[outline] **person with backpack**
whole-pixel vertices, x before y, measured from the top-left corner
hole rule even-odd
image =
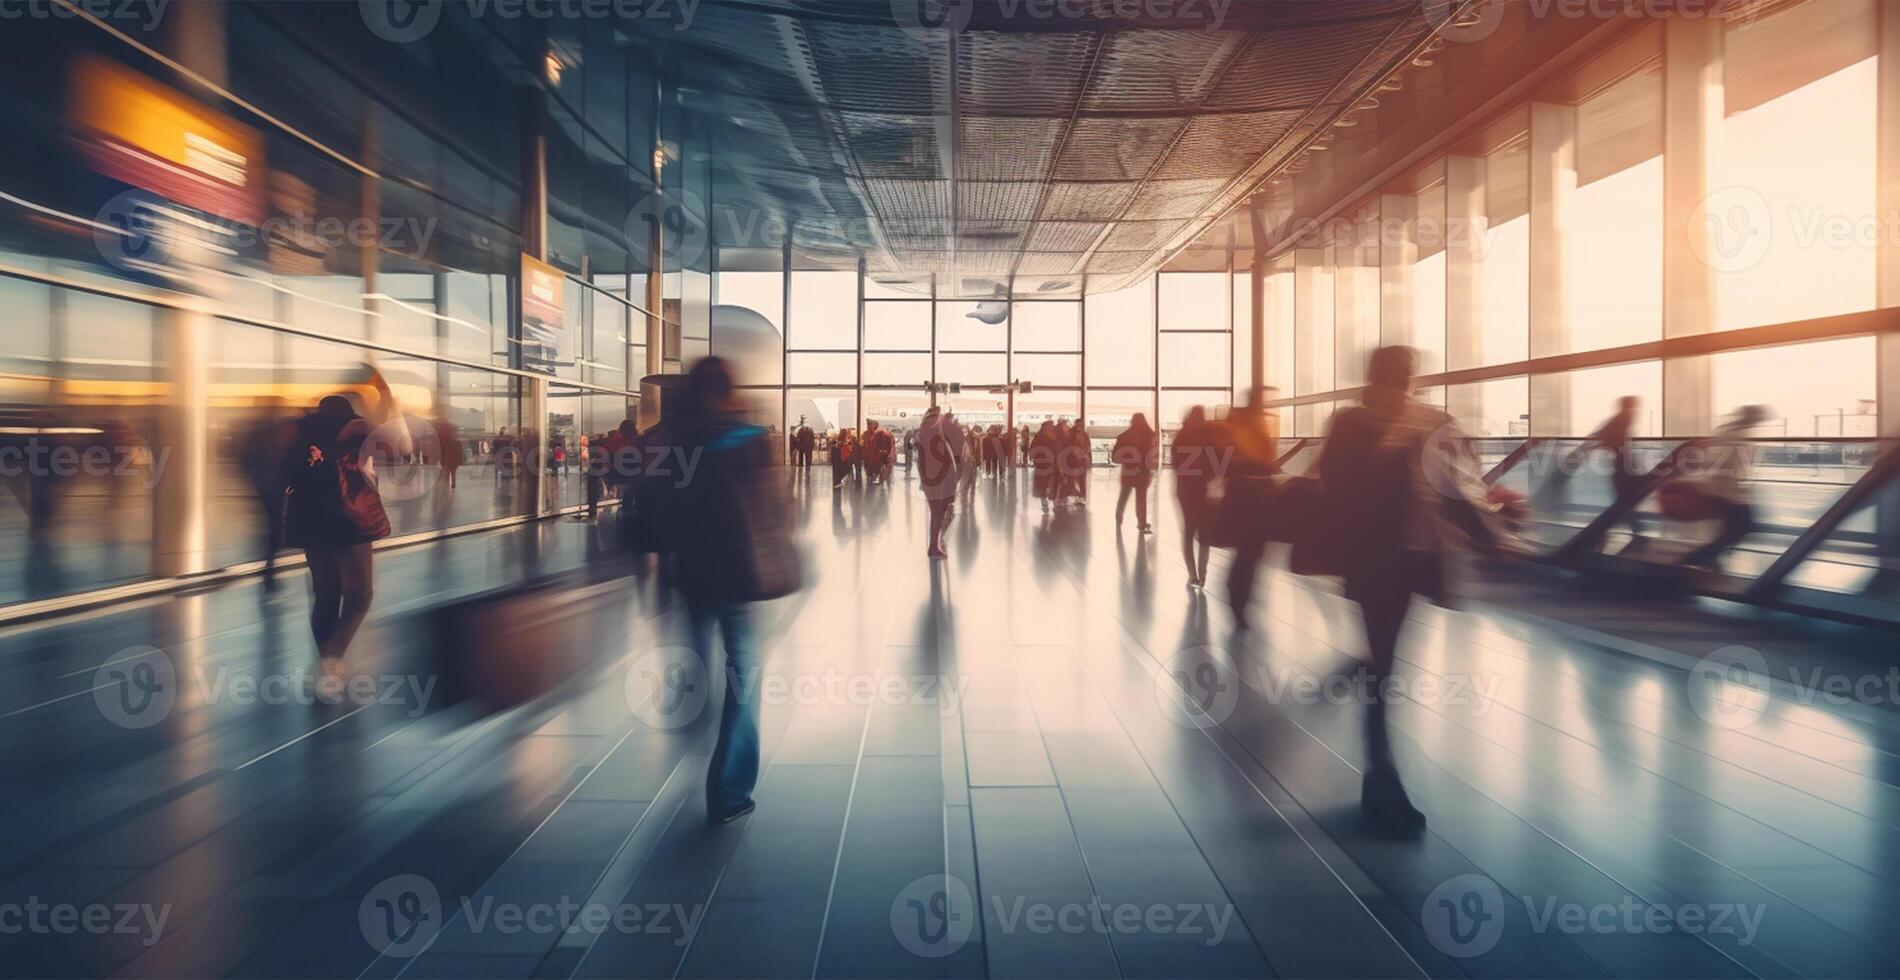
[[[391,526],[374,482],[374,462],[365,456],[364,446],[372,428],[342,395],[324,397],[315,410],[297,422],[282,459],[285,543],[304,551],[312,584],[311,630],[325,678],[341,680],[343,659],[353,638],[366,616],[373,596],[372,542],[390,535]]]
[[[1183,556],[1187,566],[1189,587],[1199,589],[1205,587],[1210,548],[1205,529],[1212,518],[1210,486],[1220,471],[1218,429],[1207,420],[1204,407],[1197,405],[1191,408],[1173,441],[1170,451],[1170,466],[1174,471],[1178,498],[1182,513],[1182,538]]]
[[[691,484],[670,488],[668,513],[674,525],[669,544],[677,585],[685,600],[691,644],[710,671],[713,660],[712,638],[715,627],[722,633],[726,656],[724,702],[706,782],[708,820],[726,824],[751,812],[761,762],[757,696],[760,665],[748,613],[749,604],[789,594],[800,587],[800,563],[792,537],[790,506],[781,481],[765,478],[777,452],[777,439],[766,429],[746,422],[744,406],[735,400],[736,382],[725,360],[709,356],[695,363],[685,376],[678,436],[681,447],[702,460]]]

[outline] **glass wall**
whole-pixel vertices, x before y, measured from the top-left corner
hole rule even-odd
[[[1822,438],[1877,433],[1877,349],[1871,335],[1815,342],[1660,361],[1653,351],[1632,354],[1627,362],[1582,368],[1562,359],[1693,334],[1767,327],[1874,309],[1881,248],[1893,249],[1891,216],[1877,215],[1879,147],[1876,5],[1865,0],[1792,0],[1751,17],[1696,23],[1666,18],[1633,31],[1511,107],[1451,138],[1445,151],[1301,237],[1276,244],[1264,278],[1266,384],[1289,405],[1291,434],[1320,437],[1333,407],[1353,399],[1372,345],[1403,342],[1419,350],[1421,375],[1469,432],[1498,437],[1581,438],[1611,415],[1622,395],[1639,399],[1637,432],[1657,436],[1705,435],[1747,405],[1763,405],[1767,421],[1755,435]],[[1672,204],[1665,196],[1665,143],[1699,138],[1709,163],[1702,185]],[[1674,76],[1688,99],[1699,70],[1723,110],[1667,132],[1665,87]],[[1717,30],[1712,63],[1665,71],[1667,31]],[[1181,347],[1162,333],[1160,388],[1171,387],[1168,367],[1208,351]],[[1430,376],[1497,368],[1447,386]],[[1248,364],[1238,344],[1232,349],[1237,390]],[[1693,220],[1708,221],[1706,245],[1683,230]],[[1671,289],[1688,298],[1669,305]]]
[[[153,40],[173,64],[82,18],[25,19],[0,34],[0,95],[13,126],[0,171],[0,253],[13,271],[0,276],[10,326],[0,357],[0,450],[75,464],[7,469],[0,525],[10,559],[0,563],[0,604],[237,565],[267,554],[267,505],[287,424],[328,395],[342,395],[377,426],[370,449],[395,535],[430,533],[577,504],[582,453],[630,414],[646,364],[648,274],[677,271],[668,332],[709,345],[712,258],[683,239],[656,257],[628,239],[626,214],[649,188],[710,199],[695,94],[655,72],[657,38],[575,22],[541,25],[507,45],[463,9],[446,9],[435,32],[406,46],[378,38],[362,21],[297,4],[200,5],[176,15],[194,23]],[[124,159],[145,152],[102,105],[162,106],[146,116],[214,135],[238,172],[221,193],[189,180],[159,181]],[[524,215],[522,152],[534,114],[520,111],[524,83],[545,108],[546,215]],[[523,258],[530,253],[561,272],[542,330],[523,326]],[[245,108],[208,96],[192,75],[219,76]],[[654,153],[660,104],[677,117],[665,153]],[[172,33],[224,43],[170,50]],[[340,59],[320,46],[340,40],[363,57]],[[573,54],[554,73],[545,52]],[[544,385],[547,414],[529,417]],[[530,232],[545,223],[545,249]]]

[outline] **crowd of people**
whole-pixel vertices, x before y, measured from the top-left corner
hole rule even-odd
[[[1291,573],[1337,576],[1363,619],[1367,667],[1383,693],[1414,596],[1443,600],[1450,554],[1461,548],[1509,552],[1522,502],[1486,484],[1468,440],[1447,413],[1412,394],[1418,356],[1408,347],[1384,347],[1372,352],[1362,403],[1334,414],[1317,461],[1307,475],[1282,474],[1275,418],[1258,397],[1216,421],[1199,405],[1189,410],[1164,451],[1178,503],[1181,553],[1190,589],[1206,588],[1212,549],[1230,550],[1225,591],[1238,637],[1254,630],[1251,608],[1260,563],[1272,542],[1286,543]],[[709,816],[732,820],[750,811],[759,762],[757,706],[742,698],[759,669],[746,606],[796,590],[801,575],[784,482],[771,477],[779,436],[746,420],[728,364],[712,356],[696,363],[658,423],[641,432],[630,418],[613,431],[578,439],[590,516],[609,495],[622,497],[620,524],[628,551],[665,554],[673,583],[685,598],[691,645],[710,665],[715,631],[723,634],[729,683],[707,786]],[[377,489],[374,458],[364,447],[373,427],[347,398],[332,395],[287,429],[272,491],[282,493],[281,522],[270,546],[302,549],[311,572],[311,636],[325,676],[335,676],[373,596],[372,543],[391,532]],[[1086,506],[1093,469],[1091,436],[1083,423],[1053,417],[1034,429],[962,424],[953,412],[934,404],[901,442],[902,454],[927,503],[926,555],[946,558],[945,528],[981,479],[1012,480],[1021,466],[1044,513]],[[1716,521],[1719,533],[1687,561],[1710,566],[1754,527],[1746,486],[1747,434],[1767,413],[1749,406],[1709,438],[1691,441],[1706,464],[1691,474],[1681,462],[1648,467],[1635,452],[1638,400],[1626,397],[1613,416],[1570,452],[1573,458],[1601,451],[1616,463],[1610,482],[1633,548],[1641,548],[1646,527],[1634,504],[1654,490],[1666,516]],[[1367,757],[1360,810],[1369,828],[1384,835],[1414,836],[1426,822],[1400,782],[1386,726],[1386,705],[1376,698],[1364,716]],[[1132,499],[1138,535],[1152,534],[1150,496],[1164,457],[1163,438],[1139,412],[1108,451],[1120,485],[1114,513],[1119,534]],[[874,421],[826,437],[835,489],[850,481],[890,488],[900,455],[898,436]],[[643,471],[637,460],[658,446],[704,459],[691,482],[669,483]],[[794,473],[809,471],[821,441],[803,419],[785,442]],[[562,445],[547,458],[550,470],[567,464]]]

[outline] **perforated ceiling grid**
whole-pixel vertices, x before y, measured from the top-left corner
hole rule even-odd
[[[1120,16],[1112,5],[1043,6],[985,1],[940,6],[956,15],[942,28],[898,21],[905,6],[855,0],[754,0],[746,4],[705,5],[703,29],[651,32],[656,49],[670,51],[715,129],[713,210],[773,215],[803,251],[896,276],[937,275],[939,295],[991,295],[1010,284],[1058,293],[1082,287],[1062,277],[1087,275],[1088,292],[1116,289],[1152,269],[1248,194],[1255,184],[1368,91],[1431,30],[1418,0],[1240,0],[1216,23],[1209,3],[1198,17]],[[755,227],[758,221],[714,221],[715,227]]]

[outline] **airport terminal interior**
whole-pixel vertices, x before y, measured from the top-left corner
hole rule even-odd
[[[0,892],[0,977],[469,978],[1897,977],[1900,973],[1900,119],[1900,0],[0,0]]]

